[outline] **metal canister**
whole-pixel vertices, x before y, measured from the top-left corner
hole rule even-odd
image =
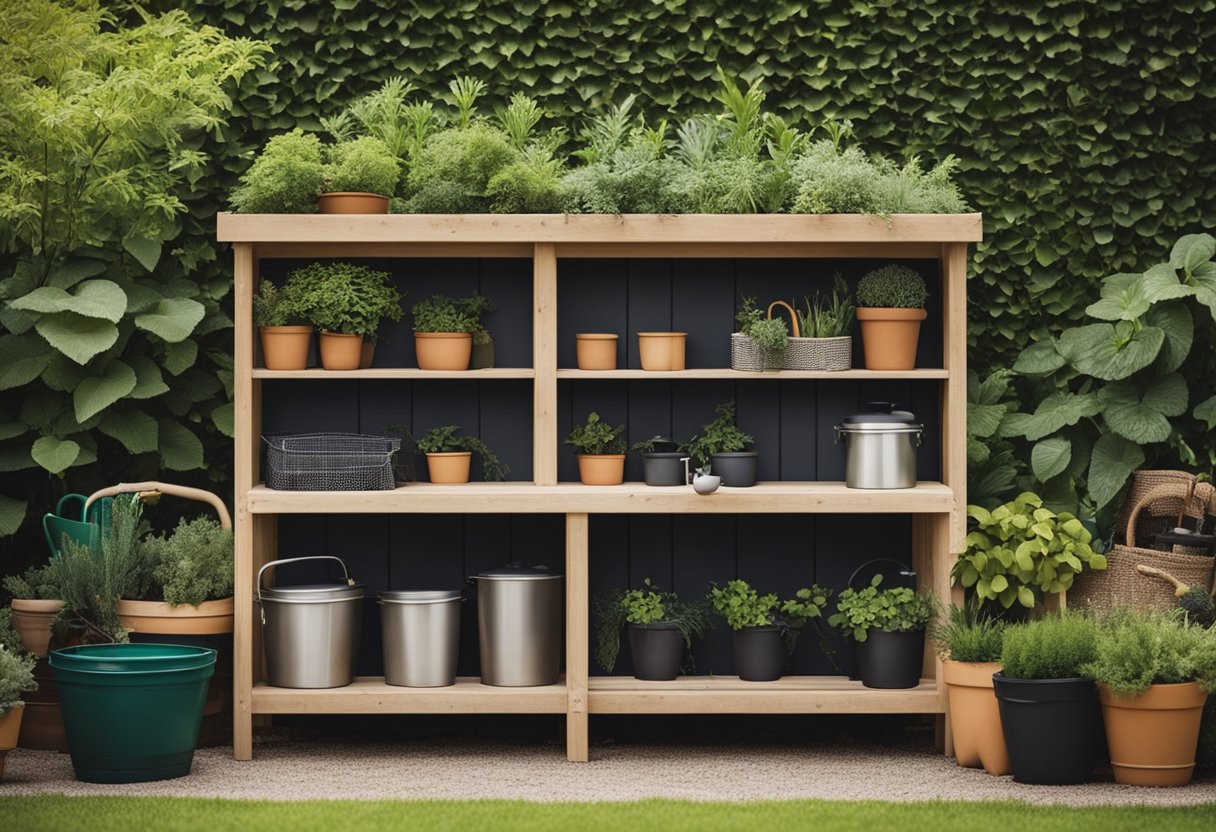
[[[263,566],[258,572],[256,593],[261,615],[268,684],[279,687],[298,688],[333,688],[348,685],[353,681],[359,652],[364,588],[350,578],[346,564],[338,557],[316,556],[277,560]],[[287,586],[263,587],[262,580],[266,570],[285,564],[310,560],[335,560],[342,566],[344,577],[341,581]]]
[[[462,593],[458,590],[446,591],[388,591],[380,593],[381,619],[385,680],[387,684],[414,687],[438,687],[454,685],[458,657]]]
[[[869,489],[898,489],[915,487],[917,481],[916,452],[923,434],[923,427],[911,412],[896,409],[896,404],[885,402],[870,402],[871,411],[852,415],[836,426],[837,440],[843,437],[846,443],[846,466],[845,479],[847,487]]]
[[[542,567],[527,567],[512,563],[504,567],[488,570],[469,579],[477,585],[482,683],[497,686],[534,686],[554,684],[559,679],[563,636],[563,617],[562,576]]]

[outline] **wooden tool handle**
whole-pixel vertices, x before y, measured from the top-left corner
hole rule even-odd
[[[768,317],[771,319],[773,315],[773,310],[775,306],[783,306],[789,315],[791,322],[791,331],[792,337],[800,337],[800,329],[796,312],[790,304],[781,300],[775,300],[768,306]]]

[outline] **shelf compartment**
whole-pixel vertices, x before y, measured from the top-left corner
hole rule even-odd
[[[534,379],[535,371],[531,368],[498,368],[450,371],[442,370],[422,370],[415,368],[375,368],[345,371],[329,371],[319,368],[285,371],[254,368],[251,376],[256,379],[275,379],[288,380],[311,379],[353,380],[366,379],[407,379],[414,380],[437,379],[485,380],[511,379]]]
[[[867,513],[946,513],[955,509],[954,491],[940,482],[919,482],[915,488],[896,490],[847,489],[843,482],[762,482],[750,488],[724,488],[709,496],[696,495],[690,487],[652,487],[636,481],[617,486],[588,486],[573,482],[544,486],[521,482],[450,484],[413,483],[390,491],[277,491],[258,484],[249,492],[248,509],[253,514],[394,513],[614,513],[618,514],[749,513],[771,514],[792,513],[862,514]]]
[[[386,685],[382,677],[359,677],[350,685],[342,688],[320,689],[294,689],[274,687],[259,682],[252,690],[252,712],[268,714],[439,714],[477,713],[498,714],[529,713],[565,713],[567,709],[567,690],[563,676],[555,685],[532,687],[498,687],[483,685],[478,677],[459,677],[453,687],[415,688]]]
[[[557,378],[575,380],[639,380],[646,379],[659,380],[700,379],[767,380],[815,379],[825,380],[933,380],[950,378],[946,369],[917,369],[909,371],[875,371],[860,369],[836,371],[785,370],[758,372],[740,371],[727,368],[701,368],[678,371],[649,371],[638,369],[626,369],[595,371],[572,369],[557,369]]]
[[[731,676],[682,677],[670,682],[643,681],[632,677],[590,677],[588,696],[589,712],[595,714],[698,714],[731,713],[806,714],[816,713],[899,714],[945,713],[944,705],[934,679],[923,679],[916,688],[895,690],[872,689],[842,676],[788,676],[773,682],[750,682]]]

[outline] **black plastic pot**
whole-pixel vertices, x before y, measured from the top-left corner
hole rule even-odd
[[[784,671],[786,655],[781,629],[775,626],[751,627],[733,631],[733,649],[735,668],[740,679],[747,681],[773,681],[782,677]]]
[[[686,455],[678,452],[653,452],[643,454],[644,476],[645,484],[652,486],[675,486],[688,485],[685,476],[685,463],[682,461]]]
[[[628,628],[629,640],[635,676],[639,680],[658,681],[669,681],[676,678],[680,670],[685,644],[679,629],[671,624],[661,622],[649,625],[630,624]]]
[[[722,485],[729,487],[749,487],[755,485],[757,480],[757,474],[758,452],[742,452],[713,454],[710,459],[712,472],[722,477]]]
[[[491,340],[484,344],[474,344],[471,352],[470,369],[484,369],[493,368],[495,363],[495,349],[493,341]]]
[[[925,629],[907,632],[885,632],[871,629],[865,642],[857,642],[857,660],[859,677],[865,687],[885,689],[902,689],[916,687],[920,680],[923,665]]]
[[[998,673],[993,676],[1004,736],[1009,753],[1015,781],[1029,784],[1064,785],[1083,783],[1090,779],[1100,751],[1103,731],[1096,687],[1091,680],[1081,678],[1032,680],[1011,678]]]

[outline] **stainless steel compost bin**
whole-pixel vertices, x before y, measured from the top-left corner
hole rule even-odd
[[[351,579],[346,564],[339,557],[317,556],[277,560],[263,566],[258,572],[256,593],[261,615],[268,685],[290,688],[331,688],[349,685],[353,680],[359,651],[364,589]],[[332,582],[290,586],[262,587],[263,574],[269,569],[286,564],[310,560],[334,560],[342,565],[345,580]]]
[[[450,591],[389,591],[380,593],[381,617],[385,679],[387,684],[414,687],[438,687],[454,685],[458,657],[462,593],[458,590]]]
[[[488,570],[469,579],[477,584],[481,668],[482,682],[487,685],[517,687],[555,684],[559,677],[563,635],[562,575],[550,572],[546,567],[527,567],[511,564],[504,567]]]
[[[895,409],[895,404],[884,402],[871,402],[872,411],[849,416],[836,426],[837,438],[843,437],[846,443],[846,486],[850,488],[875,489],[898,489],[915,487],[917,481],[916,464],[916,449],[921,441],[923,426],[916,422],[912,413]]]

